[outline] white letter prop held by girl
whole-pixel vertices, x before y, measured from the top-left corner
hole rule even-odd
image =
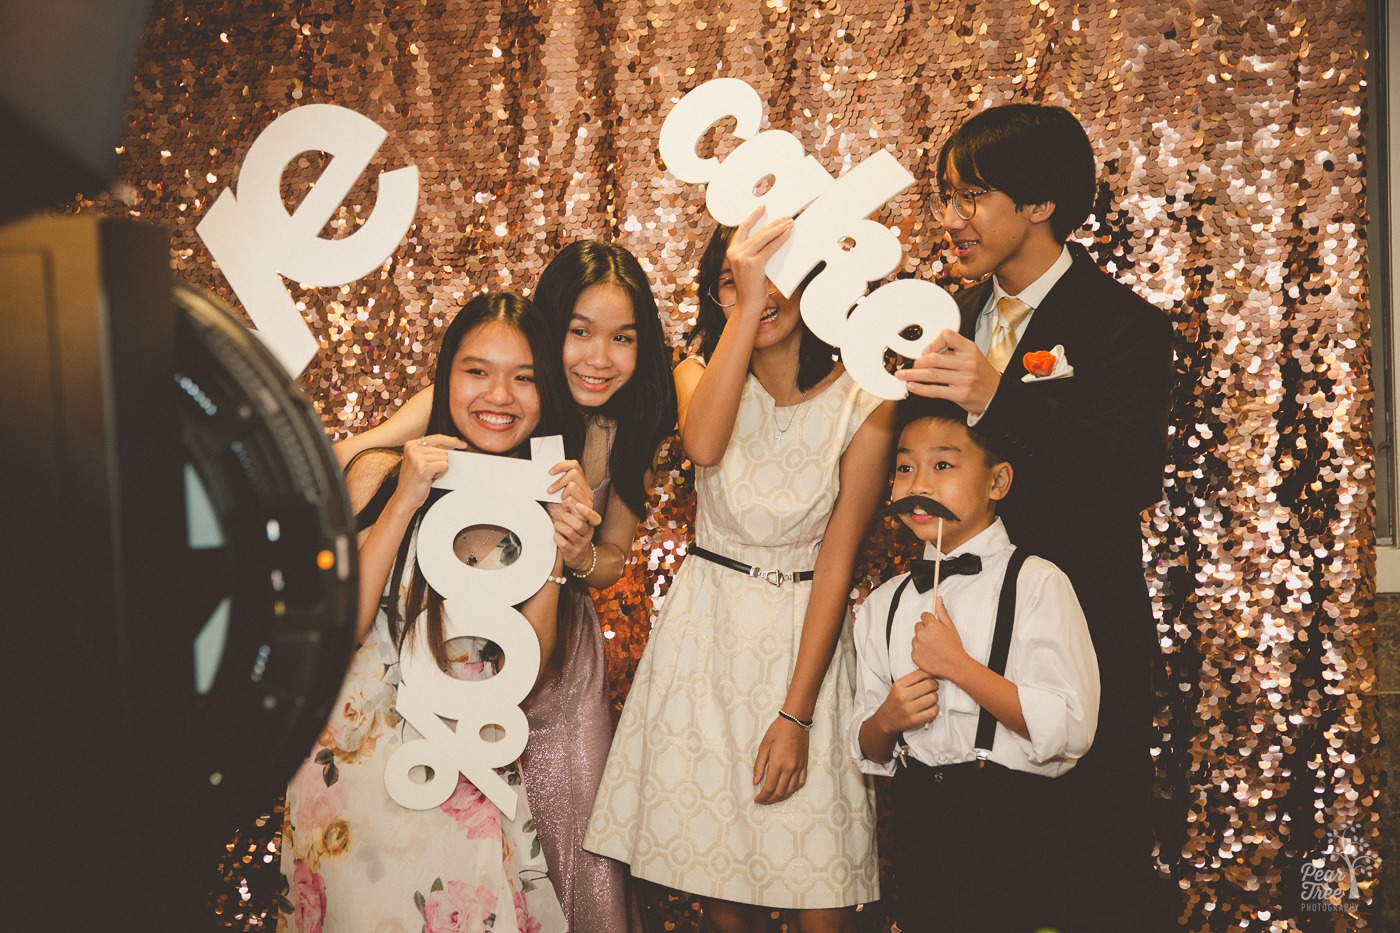
[[[452,795],[460,772],[509,818],[515,815],[520,788],[511,786],[494,771],[519,758],[528,738],[528,721],[519,706],[532,688],[540,667],[539,643],[531,625],[514,606],[528,599],[546,582],[555,559],[553,522],[538,502],[559,502],[560,494],[545,491],[555,478],[547,470],[565,458],[562,437],[532,438],[530,460],[453,451],[448,452],[449,468],[433,485],[452,490],[428,510],[417,533],[417,562],[427,581],[444,599],[444,636],[448,639],[470,635],[489,640],[501,647],[505,659],[500,671],[484,680],[462,681],[439,669],[427,644],[426,625],[418,625],[401,649],[397,711],[423,738],[407,741],[388,758],[385,774],[386,789],[394,800],[408,809],[437,808]],[[508,567],[487,570],[467,565],[454,554],[453,541],[463,528],[483,523],[512,530],[522,543],[520,557]],[[412,773],[419,765],[431,770],[426,780],[416,780]]]
[[[263,339],[294,378],[302,372],[319,347],[279,276],[286,276],[308,286],[338,286],[367,275],[391,256],[415,219],[419,188],[418,169],[408,166],[378,175],[379,193],[374,210],[354,233],[339,239],[324,239],[318,235],[362,174],[388,134],[367,117],[337,105],[311,104],[287,111],[271,123],[252,144],[239,171],[235,190],[224,189],[196,228]],[[293,214],[288,213],[280,192],[281,173],[294,158],[307,151],[324,151],[333,157]]]
[[[864,389],[886,400],[906,397],[908,388],[884,369],[885,350],[913,357],[943,329],[959,329],[957,304],[941,287],[924,280],[906,279],[886,284],[862,300],[869,283],[891,274],[899,265],[903,251],[894,233],[868,216],[915,181],[889,152],[879,151],[838,179],[833,179],[790,133],[773,130],[759,132],[763,103],[754,90],[740,79],[720,78],[699,85],[684,96],[669,113],[660,131],[659,152],[673,174],[685,181],[706,184],[706,207],[720,224],[735,226],[761,205],[769,215],[796,215],[791,236],[767,263],[767,276],[785,296],[790,296],[814,268],[825,266],[805,291],[801,302],[801,316],[816,336],[840,348],[850,374]],[[728,116],[737,119],[736,137],[745,140],[724,160],[698,157],[697,147],[707,130]],[[921,335],[913,340],[899,336],[909,327],[920,327]],[[754,191],[765,178],[773,181],[762,195]]]

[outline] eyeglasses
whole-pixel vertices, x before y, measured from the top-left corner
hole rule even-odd
[[[945,213],[947,208],[951,204],[956,214],[964,221],[971,221],[976,214],[978,197],[994,192],[1000,189],[976,189],[964,187],[956,189],[950,193],[938,192],[935,196],[935,202],[940,213]]]
[[[708,295],[724,310],[730,310],[737,303],[737,287],[734,278],[726,273],[721,275],[719,279],[708,291]],[[777,287],[768,281],[767,290],[768,295],[778,295]]]

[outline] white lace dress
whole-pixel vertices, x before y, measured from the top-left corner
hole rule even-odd
[[[869,786],[850,758],[843,737],[854,699],[853,652],[848,618],[816,703],[806,785],[788,800],[774,805],[755,805],[752,773],[760,741],[787,693],[812,583],[770,584],[692,555],[683,562],[653,627],[617,730],[590,823],[586,848],[629,863],[633,875],[699,895],[776,908],[827,908],[867,902],[878,898],[873,799]],[[839,489],[839,460],[862,422],[881,403],[844,374],[801,406],[779,408],[754,377],[746,379],[730,444],[719,466],[696,469],[697,509],[696,544],[746,564],[789,571],[811,570]]]

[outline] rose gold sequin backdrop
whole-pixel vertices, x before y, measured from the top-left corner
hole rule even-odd
[[[411,162],[423,175],[418,222],[383,269],[343,288],[293,289],[323,347],[302,385],[337,437],[374,422],[427,382],[437,331],[457,306],[478,289],[528,289],[557,247],[578,237],[618,238],[648,268],[668,329],[678,343],[691,313],[694,267],[707,226],[701,189],[668,176],[654,155],[661,121],[679,95],[711,76],[743,77],[767,100],[770,125],[792,131],[834,173],[887,146],[920,180],[879,215],[906,243],[905,269],[928,279],[942,275],[939,219],[931,208],[930,158],[953,127],[981,107],[1019,99],[1066,105],[1085,122],[1101,164],[1105,199],[1083,238],[1102,264],[1172,315],[1181,340],[1167,500],[1146,517],[1147,568],[1157,605],[1164,669],[1158,762],[1166,816],[1164,855],[1184,891],[1190,929],[1300,930],[1297,882],[1302,861],[1319,854],[1328,830],[1351,829],[1363,852],[1377,852],[1378,739],[1374,705],[1371,425],[1364,213],[1362,2],[1157,3],[1065,2],[613,2],[488,3],[423,0],[381,3],[157,0],[138,68],[121,186],[85,208],[148,219],[172,230],[176,275],[235,300],[194,231],[197,220],[234,177],[251,141],[279,114],[302,103],[338,103],[370,116],[390,133],[367,177]],[[673,459],[626,578],[599,598],[609,632],[613,683],[620,702],[687,530],[690,502]],[[224,923],[261,929],[276,846],[264,828],[235,844],[214,900]],[[371,210],[376,188],[365,179],[328,227],[331,235],[351,231]],[[318,175],[322,157],[308,154],[285,174],[285,195],[296,199]],[[675,895],[656,909],[668,929],[686,928],[694,917]],[[890,548],[870,548],[870,577],[891,573]],[[1364,925],[1366,910],[1327,914],[1336,930]],[[1378,865],[1362,861],[1362,900],[1370,901]]]

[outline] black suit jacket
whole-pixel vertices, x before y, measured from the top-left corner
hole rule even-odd
[[[1079,244],[1070,244],[1073,263],[1032,315],[990,405],[976,427],[1009,457],[1014,469],[1012,488],[998,509],[1013,542],[1057,564],[1069,577],[1082,604],[1096,649],[1103,691],[1098,734],[1089,757],[1108,767],[1125,754],[1141,762],[1150,741],[1156,632],[1144,575],[1140,513],[1161,499],[1172,372],[1172,326],[1164,313],[1100,270]],[[1024,383],[1023,353],[1051,349],[1062,344],[1073,377]],[[964,337],[974,337],[977,316],[989,299],[990,280],[958,294]]]

